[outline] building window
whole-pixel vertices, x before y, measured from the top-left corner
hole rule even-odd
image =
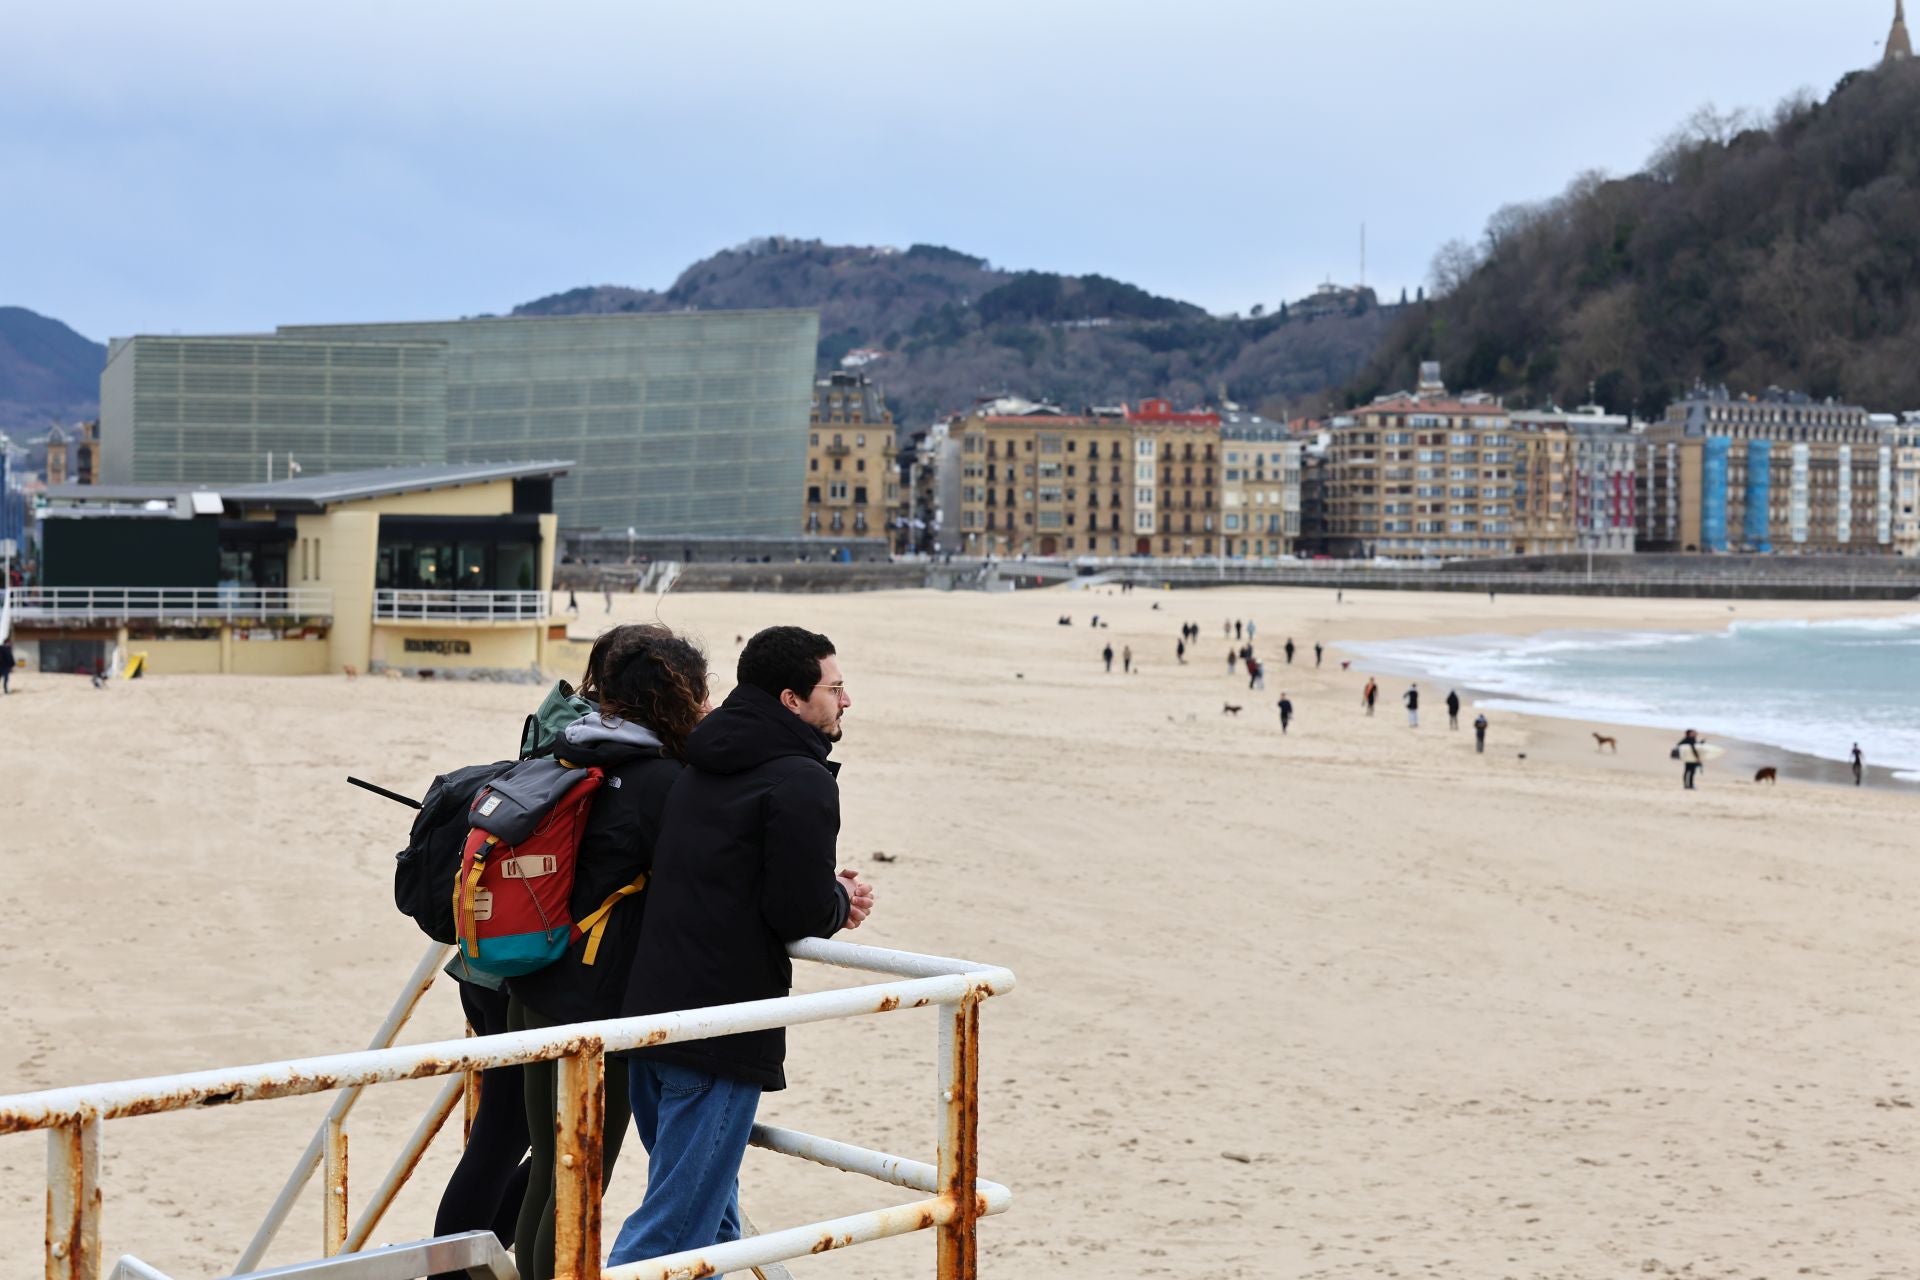
[[[846,481],[835,481],[830,484],[828,493],[831,500],[843,500],[847,497],[848,487]]]
[[[817,485],[813,485],[808,487],[808,502],[818,504],[821,499],[821,488]]]
[[[818,472],[819,468],[819,458],[811,458],[809,461],[809,470],[812,472]]]
[[[865,472],[866,468],[866,459],[862,458],[856,460],[856,472]]]
[[[868,491],[866,486],[856,486],[853,492],[853,501],[857,504],[866,504],[868,501]]]
[[[866,443],[866,438],[864,433],[856,435],[856,445],[859,447],[864,447]]]

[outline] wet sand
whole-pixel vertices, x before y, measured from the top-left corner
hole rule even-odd
[[[1920,1201],[1914,1187],[1920,1027],[1912,1011],[1920,904],[1909,792],[1723,782],[1683,794],[1662,733],[1623,729],[1619,756],[1595,755],[1588,725],[1501,714],[1482,758],[1432,698],[1411,732],[1387,680],[1377,717],[1360,716],[1361,672],[1338,669],[1341,642],[1492,629],[1725,625],[1721,604],[1349,593],[1096,593],[669,596],[658,612],[706,641],[725,687],[738,635],[779,620],[814,626],[837,640],[854,701],[843,746],[843,859],[877,882],[880,906],[858,941],[1009,964],[1022,986],[983,1010],[983,1172],[1015,1187],[1016,1208],[982,1227],[983,1275],[1140,1276],[1910,1276]],[[416,794],[437,770],[512,750],[530,690],[485,684],[158,676],[112,687],[26,673],[0,709],[9,892],[0,908],[10,1030],[0,1054],[4,1091],[361,1047],[424,942],[390,906],[390,868],[407,815],[341,781],[347,771]],[[105,1128],[107,1243],[184,1276],[229,1267],[324,1108],[310,1099],[110,1123]],[[929,1159],[934,1129],[932,1017],[903,1012],[793,1032],[789,1090],[766,1101],[769,1121]],[[748,1211],[769,1227],[898,1202],[893,1189],[754,1153],[743,1180]],[[352,1118],[355,1202],[360,1203],[433,1090],[419,1084],[375,1089]],[[45,1141],[0,1138],[0,1238],[29,1260],[40,1237]],[[799,1264],[798,1274],[878,1279],[932,1273],[932,1241],[921,1235]],[[443,1145],[394,1209],[381,1239],[425,1235],[453,1153]],[[1255,617],[1267,690],[1227,677],[1220,621]],[[638,1152],[622,1161],[608,1203],[609,1235],[644,1183]],[[458,1034],[452,991],[431,992],[414,1039]],[[321,1233],[309,1199],[272,1257],[311,1256]],[[1741,616],[1865,616],[1876,606],[1742,605]],[[1103,672],[1098,649],[1132,644],[1139,673]],[[616,596],[615,621],[654,617],[656,601]],[[1203,628],[1187,666],[1173,658],[1179,621]],[[1273,704],[1284,688],[1298,707],[1292,735],[1280,737]]]

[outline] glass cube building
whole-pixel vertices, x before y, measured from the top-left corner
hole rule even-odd
[[[101,381],[101,428],[107,483],[261,482],[288,478],[290,457],[305,475],[445,460],[446,345],[435,342],[290,341],[265,335],[237,337],[135,337],[114,342]]]
[[[281,327],[280,335],[301,340],[439,342],[446,347],[445,461],[464,462],[570,459],[576,466],[555,485],[555,509],[563,527],[656,535],[698,534],[788,536],[799,522],[819,318],[810,310],[495,318],[435,323]]]
[[[575,467],[555,484],[554,507],[563,527],[663,535],[787,536],[799,525],[818,328],[817,312],[772,311],[494,318],[445,322],[281,327],[274,335],[212,338],[138,337],[115,342],[102,381],[102,432],[110,483],[264,480],[269,451],[282,478],[290,451],[305,474],[402,464],[572,460]]]

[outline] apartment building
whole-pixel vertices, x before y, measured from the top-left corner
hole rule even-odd
[[[1466,558],[1511,555],[1515,544],[1516,435],[1506,410],[1493,398],[1475,393],[1452,398],[1439,381],[1437,366],[1427,366],[1418,391],[1396,393],[1355,409],[1333,429],[1326,478],[1327,546],[1338,557],[1375,556],[1397,559]]]
[[[1134,554],[1170,557],[1211,556],[1222,553],[1221,462],[1221,416],[1210,411],[1176,412],[1165,399],[1147,399],[1136,409],[1124,409],[1124,423],[1131,430],[1134,465]]]
[[[879,388],[863,375],[838,371],[815,383],[809,427],[803,533],[810,537],[833,538],[886,536],[893,539],[900,514],[900,477],[895,450],[893,420]]]
[[[1587,405],[1575,410],[1510,410],[1515,442],[1515,553],[1520,554],[1553,554],[1577,551],[1632,552],[1635,544],[1635,435],[1630,417],[1606,414],[1599,406]]]
[[[1131,498],[1134,487],[1133,430],[1124,416],[1066,413],[1055,407],[1014,400],[987,403],[951,425],[948,438],[959,438],[960,482],[958,528],[942,534],[944,543],[963,554],[1001,556],[1124,555],[1136,546]]]
[[[1724,387],[1700,387],[1670,406],[1661,422],[1648,427],[1640,450],[1641,502],[1639,545],[1648,550],[1888,554],[1894,550],[1897,428],[1891,420],[1876,422],[1865,409],[1774,389],[1757,396],[1733,396]]]
[[[1895,554],[1909,557],[1920,556],[1920,414],[1908,413],[1888,433],[1893,455],[1893,475],[1892,548]]]
[[[1267,421],[1259,417],[1231,411],[1224,413],[1221,429],[1222,471],[1221,475],[1222,555],[1235,558],[1267,558],[1293,554],[1301,536],[1303,442],[1291,434],[1285,424]]]

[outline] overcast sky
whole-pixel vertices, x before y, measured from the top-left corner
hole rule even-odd
[[[0,300],[59,317],[89,336],[272,328],[276,323],[439,318],[493,311],[581,283],[664,287],[692,260],[757,235],[780,233],[841,243],[944,243],[1014,268],[1103,273],[1224,312],[1301,295],[1321,280],[1359,277],[1361,223],[1368,225],[1367,281],[1391,296],[1422,282],[1437,245],[1478,231],[1502,203],[1553,196],[1580,170],[1635,171],[1669,130],[1703,102],[1764,110],[1802,86],[1824,95],[1844,72],[1876,62],[1894,0],[1016,0],[545,0],[139,0],[14,4],[0,21]]]

